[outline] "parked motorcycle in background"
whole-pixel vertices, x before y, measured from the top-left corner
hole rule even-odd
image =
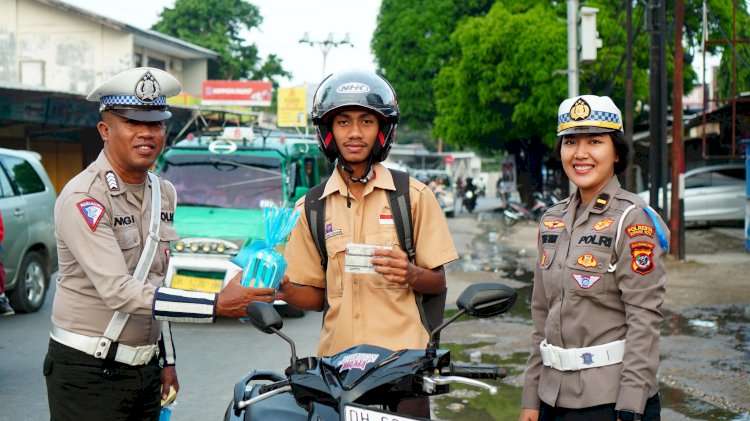
[[[459,383],[485,389],[494,396],[496,388],[477,379],[502,379],[506,374],[505,370],[494,366],[464,365],[452,364],[449,350],[438,349],[436,337],[441,330],[464,314],[480,318],[492,317],[508,312],[518,296],[514,289],[498,283],[477,283],[466,288],[457,300],[458,312],[432,331],[427,348],[420,350],[392,350],[365,344],[353,347],[330,357],[314,357],[300,358],[296,357],[294,341],[280,332],[283,322],[270,303],[254,302],[248,306],[247,313],[252,324],[263,332],[277,334],[291,345],[291,364],[284,374],[266,370],[251,370],[234,385],[234,396],[225,413],[225,420],[287,420],[350,421],[373,420],[418,421],[411,417],[395,413],[399,402],[408,398],[445,394],[450,391],[450,384]]]
[[[515,201],[507,201],[507,206],[501,210],[503,214],[502,221],[506,226],[512,226],[517,222],[523,220],[528,220],[538,222],[544,213],[552,206],[559,202],[560,200],[554,192],[548,192],[546,193],[534,192],[534,202],[530,210],[525,207],[520,203]]]

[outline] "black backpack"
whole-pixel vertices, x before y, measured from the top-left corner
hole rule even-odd
[[[409,177],[407,173],[390,169],[396,190],[387,192],[395,226],[401,247],[408,255],[410,261],[414,262],[415,254],[413,240],[413,229],[409,191]],[[311,188],[305,196],[305,211],[311,234],[321,257],[321,266],[325,274],[328,263],[324,229],[325,221],[325,198],[319,200],[325,188],[325,181]],[[416,302],[420,315],[421,321],[429,333],[443,322],[447,291],[447,287],[441,294],[423,294],[415,292]],[[324,294],[324,316],[329,306],[326,294]],[[439,342],[439,336],[434,339]]]

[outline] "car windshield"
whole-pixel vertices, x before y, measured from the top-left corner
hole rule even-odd
[[[178,206],[201,206],[221,208],[252,209],[260,209],[266,201],[281,202],[283,195],[283,185],[280,159],[267,156],[257,156],[202,154],[170,155],[161,172],[162,176],[174,184],[177,192]]]

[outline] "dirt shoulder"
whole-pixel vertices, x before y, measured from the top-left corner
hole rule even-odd
[[[667,291],[663,308],[665,316],[660,343],[661,363],[658,376],[662,385],[729,411],[740,413],[750,413],[750,400],[747,396],[750,380],[747,350],[750,345],[750,254],[745,252],[742,228],[691,228],[686,231],[686,260],[680,261],[670,256],[667,260]],[[495,280],[519,289],[529,285],[531,271],[536,263],[536,224],[522,223],[505,230],[497,220],[481,220],[465,217],[450,224],[462,260],[448,266],[449,290],[449,306],[467,284]],[[520,352],[527,352],[531,328],[528,318],[507,315],[499,319],[475,320],[449,326],[443,336],[459,343],[489,343],[478,350],[484,353],[497,354],[504,358],[512,358]],[[685,420],[689,418],[670,411],[670,419]],[[674,394],[668,393],[662,398],[666,408]],[[509,379],[511,383],[520,386],[520,376]],[[520,300],[516,305],[529,306]],[[517,280],[522,273],[522,283]]]

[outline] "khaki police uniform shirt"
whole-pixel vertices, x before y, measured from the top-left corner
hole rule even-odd
[[[523,396],[523,407],[535,409],[540,407],[540,399],[549,405],[568,408],[585,408],[603,404],[616,403],[616,408],[643,413],[646,400],[659,390],[656,376],[659,360],[659,343],[660,327],[663,317],[660,309],[664,299],[666,278],[664,263],[665,250],[661,245],[653,221],[644,209],[647,205],[639,196],[621,189],[617,178],[613,177],[598,195],[574,221],[576,209],[580,202],[578,194],[550,209],[541,219],[538,245],[539,259],[536,267],[531,308],[533,318],[532,353],[527,363]],[[622,339],[626,340],[622,364],[564,372],[543,366],[538,345],[545,338],[549,344],[564,348],[578,348],[604,344]],[[659,217],[665,238],[669,239],[669,231]],[[636,206],[622,218],[623,212],[632,205]],[[621,231],[617,241],[618,225]]]
[[[362,202],[351,196],[351,208],[347,208],[347,187],[338,170],[334,171],[325,188],[323,197],[327,196],[325,219],[326,245],[328,256],[327,272],[323,273],[319,254],[311,235],[304,211],[304,197],[295,205],[301,214],[299,222],[292,231],[284,253],[288,264],[286,272],[291,282],[326,289],[329,308],[325,316],[318,351],[318,356],[330,356],[356,345],[369,344],[395,350],[424,348],[428,341],[428,334],[421,321],[413,290],[409,286],[388,282],[380,275],[348,273],[344,271],[345,246],[350,242],[380,245],[399,245],[386,190],[395,190],[391,173],[382,164],[375,164],[373,168],[375,176],[365,186]],[[410,178],[410,196],[414,232],[415,264],[423,268],[432,269],[456,260],[458,256],[443,213],[434,195],[423,183]]]
[[[160,178],[161,198],[161,218],[159,232],[159,246],[148,273],[145,286],[132,278],[148,234],[151,215],[151,188],[147,177],[141,193],[142,203],[113,170],[103,151],[97,160],[67,184],[57,199],[55,209],[55,230],[59,260],[59,272],[52,314],[52,323],[63,329],[84,335],[96,337],[103,334],[115,311],[129,313],[130,317],[119,338],[119,342],[133,346],[155,344],[160,336],[160,322],[153,319],[152,310],[155,288],[162,285],[167,268],[169,242],[178,238],[173,226],[173,217],[176,200],[175,188],[167,181]],[[96,224],[97,214],[85,216],[86,208],[94,200],[106,209]]]

